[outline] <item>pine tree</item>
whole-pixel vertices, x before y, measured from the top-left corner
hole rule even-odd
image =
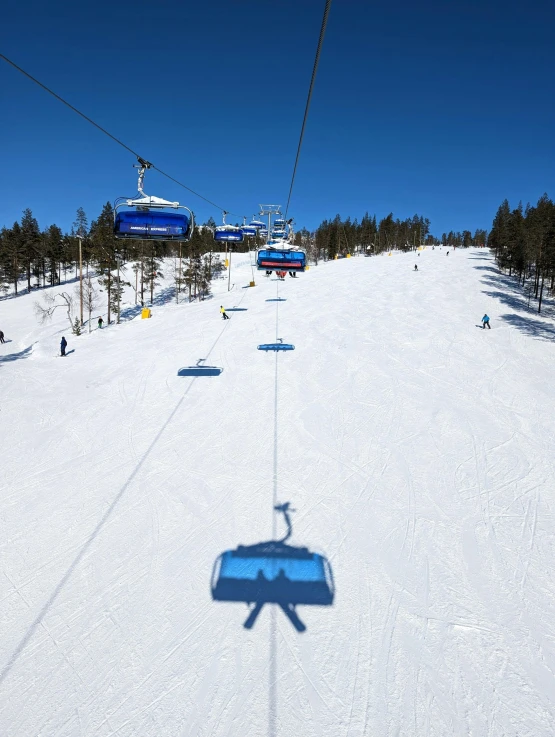
[[[118,241],[113,234],[113,213],[111,203],[107,202],[97,220],[93,221],[90,229],[92,257],[96,262],[100,273],[99,283],[107,290],[107,320],[109,325],[111,320],[111,313],[113,305],[112,292],[115,280],[112,271],[117,268],[116,255]]]

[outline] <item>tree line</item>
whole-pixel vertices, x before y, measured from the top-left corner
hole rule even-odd
[[[533,207],[529,203],[523,208],[522,202],[512,211],[507,198],[503,201],[496,213],[488,239],[488,245],[493,250],[498,266],[512,276],[516,276],[521,287],[527,285],[529,298],[534,297],[537,301],[539,314],[541,310],[545,286],[553,293],[555,285],[555,205],[545,193]]]
[[[173,280],[176,300],[203,298],[209,296],[211,281],[224,269],[218,253],[226,246],[214,242],[212,229],[216,224],[211,218],[205,225],[195,226],[187,243],[172,241],[120,240],[113,236],[113,206],[108,201],[97,218],[89,222],[83,207],[78,209],[70,233],[64,233],[58,225],[50,225],[42,231],[30,208],[24,211],[21,220],[15,222],[11,228],[3,227],[0,231],[0,294],[6,294],[10,289],[15,296],[24,292],[65,284],[78,278],[82,267],[85,287],[85,304],[92,308],[100,303],[97,286],[105,293],[108,322],[114,317],[119,321],[122,294],[125,287],[131,287],[135,294],[135,304],[152,303],[161,277],[166,276]],[[74,301],[75,295],[63,290],[55,304],[46,302],[38,311],[40,319],[47,319],[56,307],[65,306]],[[254,248],[262,242],[258,237],[251,240]],[[162,267],[172,270],[170,274],[163,274]],[[248,250],[248,243],[241,250]]]
[[[315,232],[314,237],[308,246],[311,253],[312,260],[329,259],[359,252],[377,254],[394,249],[405,251],[413,250],[422,245],[439,245],[468,247],[485,245],[487,238],[486,230],[477,229],[473,234],[469,231],[443,233],[440,239],[430,233],[430,220],[417,214],[412,217],[402,220],[393,217],[393,213],[378,221],[376,217],[366,213],[360,221],[348,218],[343,220],[339,214],[332,220],[324,220]],[[298,239],[298,245],[303,245],[310,240],[304,230],[295,235]]]
[[[210,294],[211,280],[221,273],[223,266],[218,255],[226,246],[214,243],[213,230],[216,224],[211,217],[204,225],[196,225],[187,244],[174,241],[120,240],[113,236],[113,211],[111,203],[107,202],[98,216],[89,223],[84,208],[78,208],[71,230],[65,234],[57,224],[41,230],[30,208],[24,211],[21,220],[0,230],[0,294],[12,290],[14,294],[67,283],[78,278],[81,262],[84,276],[85,305],[89,316],[101,301],[97,288],[104,293],[108,322],[114,317],[119,322],[121,310],[121,299],[124,288],[129,286],[135,293],[135,304],[151,303],[162,276],[173,279],[176,300],[204,298]],[[306,251],[312,263],[358,252],[376,254],[393,249],[410,250],[424,244],[468,247],[485,244],[488,235],[484,230],[443,233],[440,240],[430,233],[430,220],[420,215],[401,220],[391,213],[380,220],[366,213],[361,220],[342,219],[339,214],[333,220],[324,220],[313,233],[304,228],[294,233],[294,244]],[[67,292],[60,292],[58,303],[42,305],[38,316],[45,320],[56,306],[68,306],[75,296]],[[233,250],[243,252],[260,247],[265,242],[257,236],[233,245]],[[171,269],[171,274],[162,274],[162,268]]]

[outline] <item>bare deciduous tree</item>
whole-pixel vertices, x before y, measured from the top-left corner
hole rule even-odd
[[[88,315],[88,332],[91,333],[91,316],[93,311],[99,305],[100,297],[98,290],[94,286],[91,276],[86,276],[83,280],[83,303]],[[78,284],[75,289],[75,293],[78,298],[80,295],[80,288]]]
[[[74,309],[72,296],[67,291],[54,294],[43,294],[43,304],[37,300],[34,304],[34,311],[41,325],[45,324],[51,320],[54,314],[55,310],[61,307],[66,309],[67,318],[73,333],[74,322],[73,313]]]

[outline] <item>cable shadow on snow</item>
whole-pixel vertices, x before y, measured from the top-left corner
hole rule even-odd
[[[172,421],[196,381],[196,377],[192,377],[191,382],[135,467],[87,539],[46,601],[43,605],[0,672],[0,684],[2,684],[35,633],[42,623],[45,617],[61,593],[86,554],[113,514],[120,501],[144,465],[163,434]],[[227,322],[218,335],[207,355],[208,358],[226,330]]]
[[[18,352],[9,354],[2,356],[0,354],[0,364],[12,362],[22,359],[28,358],[32,353],[34,343],[32,345]],[[11,342],[10,340],[5,342]]]
[[[524,334],[539,340],[548,341],[555,341],[555,326],[547,324],[547,323],[538,319],[512,314],[500,315],[500,319],[514,327]]]

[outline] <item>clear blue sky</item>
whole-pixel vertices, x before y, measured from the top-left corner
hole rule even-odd
[[[544,191],[555,197],[555,4],[550,0],[466,0],[462,2],[333,0],[291,207],[297,223],[312,228],[335,214],[360,218],[365,212],[406,217],[417,212],[431,218],[433,232],[489,226],[501,199],[535,201]],[[0,50],[153,163],[227,209],[252,216],[261,201],[285,204],[324,5],[323,0],[161,0],[130,3],[4,0],[0,30]],[[42,228],[53,222],[68,230],[79,205],[93,218],[105,202],[137,191],[133,157],[0,59],[0,140],[2,144],[0,225],[10,225],[30,206]],[[179,200],[193,209],[201,221],[221,214],[154,172],[147,175],[146,193]]]

